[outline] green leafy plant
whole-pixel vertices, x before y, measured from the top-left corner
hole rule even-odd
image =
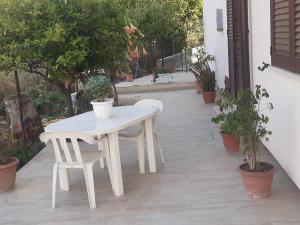
[[[52,90],[46,90],[44,86],[44,83],[40,84],[36,84],[38,85],[34,87],[26,87],[23,93],[31,99],[39,115],[46,116],[51,116],[55,115],[64,114],[66,105],[65,104],[65,98],[62,92],[59,90],[53,88]]]
[[[110,95],[111,87],[111,83],[109,79],[105,76],[94,76],[90,78],[86,85],[86,91],[94,100],[98,102],[102,102]]]
[[[117,0],[74,0],[70,1],[52,0],[16,0],[11,1],[0,1],[0,71],[10,72],[15,71],[26,71],[28,76],[37,75],[62,91],[65,97],[68,114],[73,115],[74,111],[70,94],[73,92],[73,86],[74,82],[79,80],[84,83],[90,75],[85,71],[92,71],[100,68],[104,68],[108,71],[115,71],[119,62],[127,59],[128,36],[124,30],[126,23],[123,10],[120,7]]]
[[[21,168],[34,157],[46,146],[43,143],[39,142],[34,142],[32,143],[28,143],[26,144],[22,143],[18,143],[13,146],[11,150],[12,155],[20,160],[20,162],[17,169],[19,169]]]
[[[251,171],[264,171],[265,168],[262,168],[258,157],[258,153],[259,149],[260,139],[265,138],[268,142],[268,135],[271,135],[271,131],[266,128],[266,124],[269,122],[269,118],[262,113],[262,111],[274,109],[272,103],[268,102],[269,95],[267,91],[258,84],[255,88],[254,92],[247,89],[241,90],[238,93],[236,101],[236,110],[239,121],[237,132],[243,144],[245,159],[245,161],[248,167],[247,169]],[[266,107],[261,108],[262,101]]]
[[[215,77],[215,73],[216,72],[211,69],[211,63],[215,60],[213,56],[209,54],[207,54],[203,48],[199,48],[196,54],[195,55],[197,58],[197,62],[193,64],[193,68],[196,72],[193,73],[196,79],[202,83],[204,93],[205,92],[210,92],[215,90],[216,82]]]
[[[4,165],[8,163],[9,156],[10,157],[12,157],[13,153],[13,148],[15,145],[16,141],[11,131],[8,129],[1,128],[0,131],[0,165]]]
[[[203,89],[203,92],[210,92],[215,91],[216,83],[215,77],[215,73],[212,71],[213,72],[208,72],[204,75],[201,75],[201,81]]]
[[[239,119],[238,114],[236,110],[235,100],[227,91],[222,89],[220,92],[220,100],[216,101],[219,108],[219,112],[217,116],[212,118],[212,122],[219,125],[220,127],[220,131],[223,133],[227,134],[231,134],[237,137],[238,137],[238,133]]]
[[[172,73],[172,70],[168,68],[162,67],[155,67],[154,70],[154,75],[157,76],[159,75],[157,74]]]

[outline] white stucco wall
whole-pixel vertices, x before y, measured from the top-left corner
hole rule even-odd
[[[269,128],[271,129],[273,133],[270,139],[270,142],[264,143],[267,147],[297,185],[300,189],[300,103],[300,74],[294,74],[284,70],[273,67],[271,67],[264,72],[260,72],[257,68],[264,61],[271,64],[270,47],[271,43],[270,32],[270,1],[268,0],[254,0],[249,0],[250,20],[250,44],[252,44],[252,56],[250,56],[252,61],[252,77],[253,85],[260,84],[267,89],[270,95],[270,99],[274,106],[274,110],[268,114],[270,118]]]
[[[274,111],[265,113],[271,118],[268,127],[273,132],[269,142],[265,142],[266,146],[296,184],[300,188],[300,89],[300,74],[298,75],[272,66],[261,73],[257,68],[261,65],[263,61],[271,64],[270,47],[271,43],[270,24],[270,0],[249,0],[249,28],[250,60],[251,82],[252,88],[258,83],[268,90],[270,96],[270,100],[274,106]],[[216,72],[218,85],[223,88],[225,75],[228,75],[228,64],[226,16],[226,0],[205,0],[204,9],[205,45],[208,52],[216,57]],[[224,17],[224,28],[223,32],[217,32],[216,27],[216,8],[222,8]]]
[[[204,26],[205,30],[204,34],[205,42],[205,48],[207,52],[215,57],[216,63],[215,62],[216,68],[216,78],[218,87],[223,88],[224,86],[225,76],[228,76],[229,72],[228,71],[228,62],[227,27],[226,0],[205,0],[204,3],[203,13],[204,19]],[[224,27],[223,31],[217,31],[216,16],[216,9],[223,9],[223,27]]]

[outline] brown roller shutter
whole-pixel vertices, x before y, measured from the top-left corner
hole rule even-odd
[[[227,84],[227,89],[228,87],[232,95],[234,95],[236,94],[235,75],[235,65],[234,46],[234,32],[235,34],[234,27],[234,0],[227,0],[227,27],[228,43],[228,47],[229,67],[229,81]]]
[[[249,58],[249,41],[248,37],[249,33],[248,28],[248,17],[247,0],[227,0],[227,21],[228,44],[229,66],[230,89],[231,95],[236,95],[239,89],[250,88],[250,81]]]
[[[296,72],[299,73],[300,73],[300,0],[293,0],[295,1],[294,4],[295,2],[293,9],[294,7],[294,12],[295,14],[294,19],[295,17],[294,24],[294,31],[295,55],[295,62]]]
[[[291,41],[292,37],[292,32],[291,25],[295,22],[291,19],[292,11],[292,7],[293,3],[289,0],[271,0],[271,39],[272,45],[271,47],[272,65],[275,66],[293,71],[295,71],[294,56],[294,47]]]

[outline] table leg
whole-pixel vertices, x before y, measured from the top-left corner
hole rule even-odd
[[[156,165],[155,152],[154,148],[153,131],[153,120],[152,118],[150,119],[145,120],[145,129],[147,144],[147,148],[149,164],[149,169],[151,173],[155,173],[156,171]]]
[[[112,173],[112,179],[114,192],[116,196],[122,196],[124,193],[123,185],[122,172],[120,157],[119,143],[118,138],[118,132],[114,132],[109,134],[108,133],[109,144],[109,148],[111,161]]]

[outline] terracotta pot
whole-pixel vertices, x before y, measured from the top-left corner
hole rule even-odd
[[[19,163],[19,161],[17,158],[13,157],[12,157],[8,159],[9,163],[4,165],[1,165],[0,168],[0,192],[3,192],[11,190],[14,186],[15,185],[16,173],[16,168]]]
[[[126,81],[131,82],[133,81],[133,74],[126,74]]]
[[[206,104],[214,103],[215,101],[216,95],[216,91],[208,92],[204,92],[203,90],[202,94],[204,101]]]
[[[222,133],[220,133],[223,139],[224,146],[227,151],[227,152],[231,153],[238,152],[239,150],[240,143],[239,139],[234,136],[235,135],[230,134],[226,134],[221,132]]]
[[[197,81],[199,80],[195,81],[195,82],[197,93],[202,93],[203,91],[203,89],[201,81]]]
[[[272,164],[266,163],[261,162],[261,165],[267,165],[271,168],[265,172],[250,172],[243,169],[243,167],[247,164],[241,164],[238,169],[241,175],[244,185],[247,190],[250,197],[253,198],[265,198],[269,196],[271,192],[271,188],[274,174],[276,171],[276,169]]]

